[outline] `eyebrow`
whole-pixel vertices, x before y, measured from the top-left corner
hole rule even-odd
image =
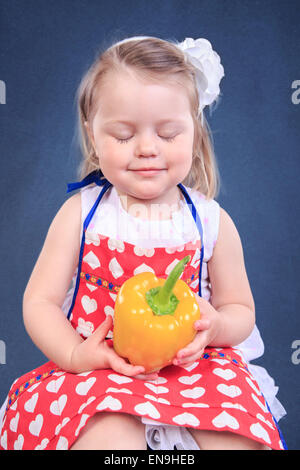
[[[171,123],[178,124],[183,124],[184,121],[181,119],[162,119],[157,122],[158,126],[159,125]],[[124,120],[113,120],[105,123],[106,125],[117,124],[123,124],[132,127],[134,127],[134,123]]]

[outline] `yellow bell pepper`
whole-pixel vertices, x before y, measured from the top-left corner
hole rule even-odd
[[[200,318],[200,309],[193,293],[185,282],[179,278],[191,257],[186,255],[173,269],[166,280],[156,277],[153,273],[145,272],[132,277],[123,283],[116,299],[114,313],[114,337],[113,342],[115,351],[122,357],[127,358],[131,364],[144,366],[147,373],[155,371],[171,364],[178,351],[183,348],[194,339],[196,331],[193,327],[194,322]]]

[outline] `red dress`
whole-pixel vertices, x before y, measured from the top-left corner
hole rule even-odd
[[[121,375],[110,369],[97,370],[76,374],[66,372],[50,361],[17,379],[10,390],[0,441],[0,449],[70,449],[88,421],[95,413],[103,411],[128,413],[140,417],[145,417],[166,424],[216,431],[230,431],[247,437],[275,449],[282,449],[285,445],[277,425],[258,387],[239,351],[233,348],[206,348],[201,358],[189,367],[168,366],[159,372],[159,378],[154,381],[145,381]],[[86,339],[108,315],[113,315],[114,304],[118,291],[125,280],[140,272],[151,270],[159,277],[166,278],[175,263],[187,255],[191,255],[191,260],[181,277],[198,294],[200,289],[193,287],[201,271],[201,258],[204,253],[199,241],[188,243],[183,247],[145,249],[133,244],[101,235],[89,235],[88,227],[99,202],[109,186],[105,186],[85,221],[75,291],[69,315],[72,326]],[[194,219],[198,225],[196,209],[192,207]]]

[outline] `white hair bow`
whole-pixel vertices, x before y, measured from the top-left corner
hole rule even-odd
[[[204,107],[213,103],[220,94],[220,89],[219,85],[221,80],[224,76],[224,69],[221,63],[219,55],[212,49],[212,45],[207,39],[201,38],[195,40],[191,38],[186,38],[183,42],[176,44],[184,53],[188,61],[193,65],[196,70],[196,84],[199,96],[199,113],[201,113]]]

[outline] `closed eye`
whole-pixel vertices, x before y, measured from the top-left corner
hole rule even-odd
[[[123,139],[116,138],[117,141],[122,144],[125,143],[127,143],[131,138],[130,136],[129,138]]]
[[[132,137],[132,136],[127,138],[121,139],[116,137],[116,139],[119,143],[124,144],[124,143],[128,143],[129,141]],[[159,136],[159,137],[164,140],[168,142],[170,142],[174,141],[174,140],[176,136],[176,135],[171,137]]]
[[[167,142],[171,142],[174,141],[174,140],[176,136],[177,135],[170,137],[159,136],[160,138],[167,141]]]

